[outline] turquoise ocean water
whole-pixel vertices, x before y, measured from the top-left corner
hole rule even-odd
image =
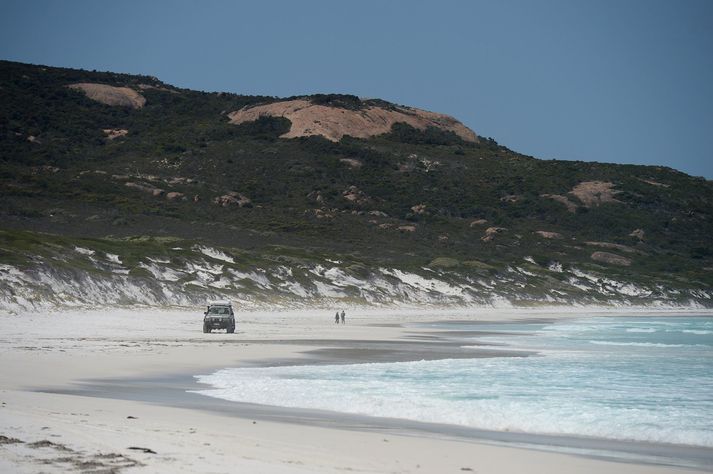
[[[198,393],[228,400],[269,405],[330,410],[349,413],[460,425],[488,430],[576,436],[713,447],[713,319],[701,317],[646,317],[639,316],[575,319],[553,323],[481,324],[457,324],[457,330],[508,332],[461,341],[465,348],[483,343],[509,350],[520,348],[537,352],[534,356],[320,366],[301,366],[223,369],[213,374],[197,377],[198,381],[212,387]],[[455,328],[447,324],[433,324],[434,329]]]

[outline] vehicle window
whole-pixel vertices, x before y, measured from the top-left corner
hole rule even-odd
[[[226,315],[229,314],[229,308],[223,307],[211,307],[209,311],[210,314],[222,315]]]

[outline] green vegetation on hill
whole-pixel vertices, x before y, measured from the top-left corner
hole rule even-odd
[[[468,144],[452,133],[433,128],[423,131],[397,123],[389,134],[366,140],[347,137],[336,143],[317,136],[292,139],[278,138],[290,129],[288,119],[264,117],[255,122],[232,126],[226,115],[245,106],[271,102],[279,99],[178,89],[151,77],[47,67],[0,61],[0,216],[1,228],[49,233],[66,238],[114,239],[140,235],[180,238],[260,253],[284,246],[314,255],[348,255],[365,264],[419,267],[430,265],[461,271],[499,271],[528,257],[542,266],[554,262],[611,273],[632,281],[674,281],[694,287],[713,287],[713,183],[662,167],[534,159],[512,151],[489,138]],[[137,109],[105,105],[65,86],[82,81],[134,88],[146,98],[145,107]],[[362,101],[355,96],[319,94],[308,98],[315,103],[354,110],[367,106],[390,106],[381,100]],[[0,263],[31,267],[33,261],[6,239],[0,252]],[[571,193],[579,184],[592,182],[611,183],[611,195],[596,186],[590,196]],[[596,250],[629,258],[629,267],[591,259]],[[106,129],[126,130],[126,134],[109,140]],[[237,194],[250,200],[239,205]],[[537,231],[556,233],[548,238]]]

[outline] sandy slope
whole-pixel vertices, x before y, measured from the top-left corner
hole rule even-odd
[[[0,315],[0,436],[0,472],[65,472],[69,471],[130,472],[345,472],[475,472],[685,472],[675,468],[618,463],[562,454],[411,433],[354,431],[343,427],[327,427],[298,422],[266,421],[241,414],[227,416],[216,412],[167,406],[171,400],[157,400],[153,403],[47,392],[47,389],[75,388],[83,381],[100,378],[141,377],[157,378],[172,373],[205,373],[213,369],[269,359],[281,360],[315,347],[310,341],[329,340],[332,347],[349,340],[400,341],[406,332],[392,323],[441,319],[463,319],[473,314],[461,311],[453,313],[360,311],[350,312],[346,327],[332,324],[332,310],[271,313],[258,312],[241,315],[237,335],[200,333],[200,312],[142,310],[138,311],[113,310],[17,316]],[[476,315],[481,319],[508,319],[519,314],[483,310]],[[128,447],[150,448],[155,453],[145,453]]]

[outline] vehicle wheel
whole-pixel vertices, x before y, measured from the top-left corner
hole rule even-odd
[[[231,333],[231,334],[235,332],[235,328],[236,327],[232,326],[228,328],[227,329],[227,333]]]
[[[211,331],[211,329],[204,325],[203,329],[203,333],[210,333]]]

